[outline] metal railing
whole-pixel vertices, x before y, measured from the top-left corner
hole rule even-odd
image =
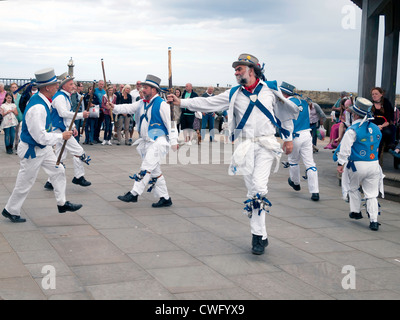
[[[12,83],[16,83],[19,86],[21,86],[25,84],[26,83],[31,81],[31,79],[27,79],[13,78],[4,78],[0,77],[0,83],[2,83],[6,86],[8,86]]]

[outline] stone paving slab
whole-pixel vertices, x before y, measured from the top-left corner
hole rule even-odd
[[[398,203],[381,199],[380,231],[376,232],[369,231],[367,218],[357,221],[348,218],[349,205],[342,200],[331,151],[322,149],[327,142],[318,141],[320,151],[314,155],[318,167],[320,187],[320,202],[311,202],[305,181],[301,181],[302,191],[296,192],[287,185],[288,170],[280,166],[278,173],[270,175],[268,199],[273,203],[266,221],[270,244],[263,256],[251,255],[251,236],[248,218],[242,212],[247,189],[241,176],[228,176],[228,164],[208,163],[204,160],[229,159],[229,153],[221,142],[202,146],[209,154],[204,157],[198,153],[199,146],[183,147],[179,154],[188,164],[167,161],[177,160],[177,155],[170,154],[162,167],[173,203],[171,207],[158,209],[150,207],[157,199],[146,193],[140,197],[138,203],[123,203],[116,198],[131,189],[133,180],[128,177],[139,170],[140,158],[133,146],[83,146],[93,160],[86,168],[86,178],[92,182],[91,187],[83,188],[72,184],[73,170],[71,157],[66,160],[67,187],[67,200],[84,204],[77,213],[58,214],[53,192],[45,190],[43,186],[48,178],[42,169],[21,211],[27,222],[22,224],[13,224],[1,216],[0,223],[0,299],[77,300],[129,299],[138,300],[299,300],[400,299],[400,212]],[[11,194],[19,168],[19,158],[15,155],[5,155],[4,140],[0,134],[0,202],[3,207]],[[343,266],[354,266],[356,273],[356,289],[343,289]],[[49,265],[55,268],[56,289],[44,289],[42,281],[46,275],[42,268]],[[389,157],[384,169],[394,175]]]

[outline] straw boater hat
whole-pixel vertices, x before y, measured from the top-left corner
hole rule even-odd
[[[67,72],[63,73],[62,75],[58,76],[58,78],[61,82],[60,83],[60,87],[63,88],[61,87],[69,81],[71,81],[75,78],[74,77],[70,77]]]
[[[35,84],[38,88],[42,87],[59,83],[60,81],[58,80],[53,68],[46,68],[35,72],[35,76],[36,80],[35,79]]]
[[[282,92],[287,94],[291,96],[294,95],[295,86],[292,85],[288,83],[284,82],[282,82],[280,88]]]
[[[352,112],[362,117],[364,117],[370,112],[373,105],[373,103],[369,100],[365,98],[361,97],[357,97],[355,100],[355,101],[354,105],[350,106],[349,109]]]
[[[159,91],[163,91],[162,90],[160,87],[160,85],[161,79],[153,75],[149,74],[148,74],[145,81],[140,83],[142,84],[140,85],[144,85],[146,84],[151,86],[155,88]]]
[[[243,65],[250,66],[257,69],[261,70],[261,67],[257,58],[250,54],[245,53],[240,55],[237,61],[233,62],[232,67],[235,68],[239,65]]]

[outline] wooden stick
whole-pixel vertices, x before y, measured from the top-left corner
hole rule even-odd
[[[107,98],[108,100],[108,91],[106,78],[105,73],[104,62],[102,58],[101,60],[102,68],[104,81],[105,85],[105,89]],[[114,123],[113,115],[112,110],[111,108],[110,111],[111,122]]]
[[[171,53],[171,47],[169,47],[168,50],[168,66],[169,74],[168,78],[169,86],[169,90],[170,94],[173,94],[172,79],[172,72]],[[175,108],[173,102],[170,103],[171,121],[174,121],[175,119],[175,114],[174,110]]]
[[[77,107],[72,120],[69,127],[68,131],[71,131],[75,120],[79,109],[83,99],[83,96],[82,96]],[[57,160],[56,165],[57,167],[60,164],[62,155],[65,149],[65,148],[67,141],[68,140],[64,140],[63,145],[60,152],[59,156]]]

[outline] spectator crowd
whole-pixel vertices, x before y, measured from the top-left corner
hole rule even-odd
[[[106,92],[104,80],[98,80],[93,86],[89,85],[85,91],[83,82],[74,82],[74,90],[71,96],[72,111],[79,107],[79,112],[86,109],[90,112],[89,118],[85,121],[81,119],[74,121],[78,134],[75,138],[79,143],[90,145],[96,144],[107,145],[132,145],[134,137],[136,123],[134,114],[126,114],[112,115],[106,107],[108,101],[117,104],[131,103],[143,99],[141,81],[137,81],[134,88],[129,84],[107,84]],[[353,95],[343,91],[332,108],[330,118],[331,125],[329,125],[327,116],[320,106],[309,98],[306,99],[309,107],[311,133],[314,153],[318,152],[318,137],[321,141],[327,131],[329,142],[324,148],[334,150],[338,147],[346,129],[352,124],[352,116],[348,109],[354,102]],[[11,83],[7,92],[4,84],[0,82],[0,128],[4,133],[6,153],[11,154],[17,151],[23,116],[26,105],[32,95],[38,91],[35,85],[28,84],[20,88],[16,83]],[[214,134],[218,133],[224,136],[224,144],[229,142],[227,126],[228,118],[227,112],[194,112],[184,108],[175,108],[174,116],[179,132],[183,132],[183,140],[180,144],[191,145],[195,143],[199,144],[206,139],[205,134],[209,131],[209,142],[217,142]],[[383,152],[390,152],[395,157],[400,157],[398,145],[399,133],[400,112],[384,95],[383,88],[376,87],[371,90],[370,99],[373,103],[372,114],[374,118],[373,122],[378,126],[382,134],[382,138],[379,149],[379,160],[382,165]],[[197,97],[209,97],[214,95],[214,87],[209,86],[203,94],[195,92],[191,83],[187,83],[183,92],[178,87],[173,92],[179,98],[185,99]]]

